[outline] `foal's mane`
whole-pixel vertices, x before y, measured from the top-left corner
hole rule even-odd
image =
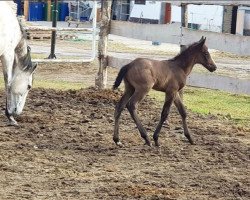
[[[195,42],[187,46],[184,50],[174,57],[175,58],[169,59],[172,61],[178,60],[179,59],[184,60],[188,59],[189,56],[190,58],[190,52],[193,52],[193,48],[200,42]]]

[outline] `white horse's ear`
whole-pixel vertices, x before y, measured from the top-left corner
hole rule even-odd
[[[38,64],[37,62],[33,63],[35,62],[32,62],[32,66],[29,71],[31,72],[29,73],[33,73],[35,70]]]

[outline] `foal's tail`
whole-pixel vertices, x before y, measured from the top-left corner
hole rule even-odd
[[[113,86],[113,90],[117,89],[121,83],[129,68],[129,65],[126,65],[122,67],[119,72],[117,77],[116,78],[116,79]]]

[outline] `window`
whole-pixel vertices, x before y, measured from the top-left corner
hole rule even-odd
[[[144,5],[146,4],[146,0],[135,0],[135,4],[139,4]]]

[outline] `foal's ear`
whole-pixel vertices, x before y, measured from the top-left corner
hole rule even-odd
[[[198,41],[201,42],[204,40],[206,40],[206,37],[202,36],[200,40]]]
[[[202,36],[202,37],[198,43],[198,46],[201,47],[205,44],[206,38],[207,37]]]

